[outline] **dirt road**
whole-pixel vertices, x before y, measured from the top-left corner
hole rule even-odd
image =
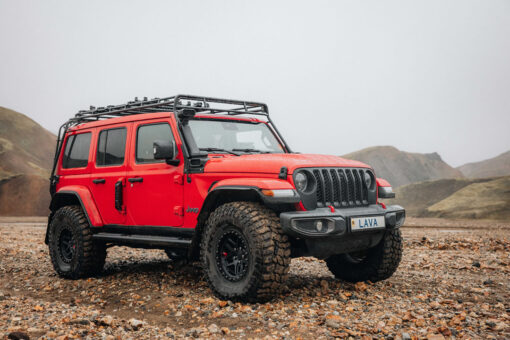
[[[100,277],[73,281],[61,279],[55,275],[49,260],[47,247],[43,244],[44,224],[34,220],[2,219],[0,223],[0,338],[16,331],[24,332],[32,338],[92,338],[117,339],[201,337],[236,338],[347,338],[459,338],[510,338],[510,224],[489,222],[426,220],[411,219],[403,230],[405,245],[403,261],[396,275],[384,282],[351,284],[335,280],[322,261],[306,258],[293,260],[286,292],[274,301],[264,304],[241,304],[215,299],[202,279],[199,266],[169,261],[162,250],[138,250],[121,247],[109,248],[105,272]]]

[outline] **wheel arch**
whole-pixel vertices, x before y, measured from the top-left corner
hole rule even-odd
[[[209,192],[205,199],[197,219],[197,223],[189,255],[191,259],[195,260],[199,258],[200,243],[205,224],[211,213],[218,207],[226,203],[238,201],[246,201],[264,203],[263,198],[259,188],[251,186],[217,186]]]
[[[50,212],[45,237],[45,243],[48,244],[48,233],[50,224],[54,215],[57,210],[65,206],[73,205],[77,205],[81,207],[86,217],[88,222],[91,226],[98,227],[103,226],[103,222],[90,192],[87,188],[77,186],[63,188],[53,195],[49,206]]]

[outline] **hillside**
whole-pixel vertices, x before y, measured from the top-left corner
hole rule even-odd
[[[408,216],[423,217],[473,218],[503,220],[510,218],[510,176],[495,178],[471,179],[445,179],[412,184],[401,187],[396,190],[396,200],[387,200],[387,204],[399,204],[406,208]]]
[[[503,153],[496,157],[482,161],[478,162],[470,163],[463,165],[457,168],[459,170],[468,178],[479,178],[488,177],[505,176],[510,175],[510,151]]]
[[[0,107],[0,215],[46,215],[49,201],[48,187],[49,183],[48,179],[54,153],[56,137],[31,119],[20,113]]]
[[[461,172],[445,163],[437,153],[426,154],[403,152],[392,146],[377,146],[357,151],[341,157],[360,161],[368,164],[372,166],[376,172],[377,176],[387,179],[392,185],[395,188],[412,183],[420,182],[430,180],[450,178],[462,178],[463,176]]]
[[[50,212],[48,211],[50,197],[49,192],[49,179],[36,175],[29,175],[21,174],[0,181],[0,216],[45,216]]]

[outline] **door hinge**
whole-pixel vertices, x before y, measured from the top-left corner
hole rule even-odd
[[[176,184],[183,185],[184,181],[183,179],[183,175],[175,175],[174,177],[174,181]]]
[[[184,207],[180,206],[176,206],[175,208],[174,206],[174,214],[178,216],[184,216]]]

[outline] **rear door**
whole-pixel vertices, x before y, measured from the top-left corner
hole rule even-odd
[[[92,143],[94,132],[91,128],[85,130],[80,130],[75,133],[69,134],[66,140],[65,145],[58,171],[59,179],[57,186],[58,189],[65,186],[72,185],[89,186],[90,176],[92,166],[90,161],[93,148]]]
[[[111,125],[98,129],[98,133],[95,148],[95,154],[90,186],[97,207],[105,224],[124,224],[126,220],[125,187],[126,187],[126,150],[131,124],[119,124]]]
[[[127,176],[127,224],[137,226],[168,226],[177,227],[183,224],[183,161],[182,154],[179,150],[177,157],[180,161],[179,165],[169,165],[163,160],[154,160],[153,146],[154,140],[173,140],[179,148],[177,141],[177,129],[170,118],[141,121],[133,123],[132,132],[130,158]]]

